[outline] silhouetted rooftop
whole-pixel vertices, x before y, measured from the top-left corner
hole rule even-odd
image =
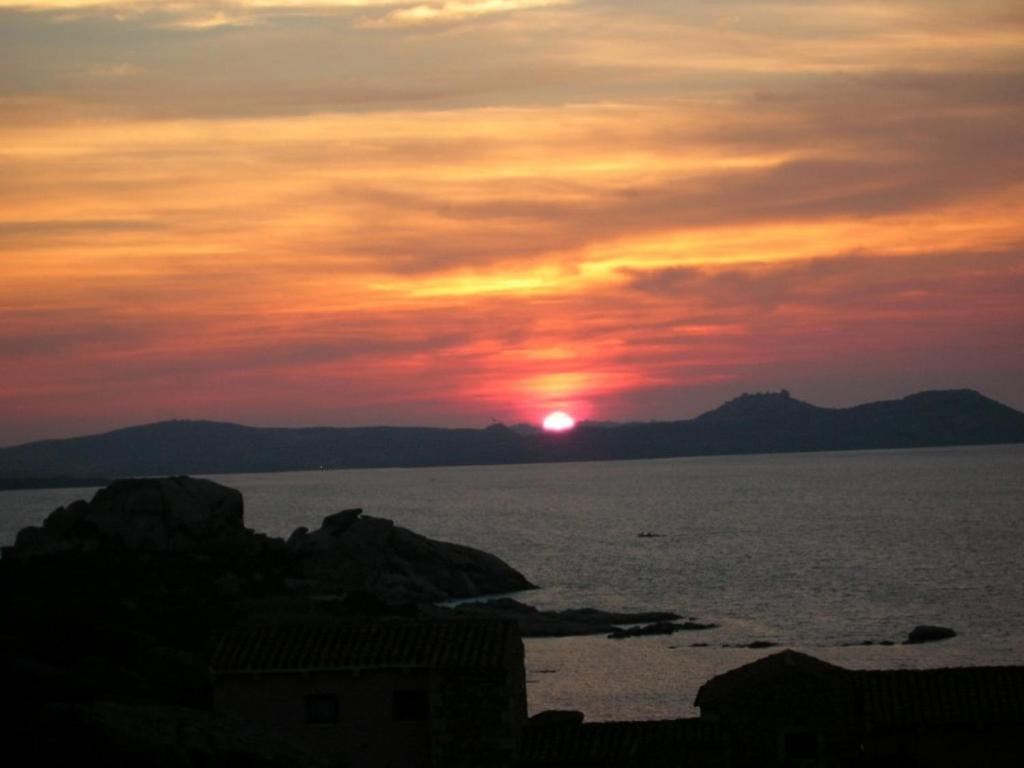
[[[746,695],[752,687],[763,685],[765,680],[771,678],[784,678],[794,672],[817,677],[826,676],[846,676],[851,673],[844,668],[827,663],[809,655],[787,649],[713,677],[699,689],[694,706],[702,707],[721,699],[739,695]]]
[[[858,671],[853,673],[863,698],[865,724],[868,728],[895,725],[1024,722],[1024,666],[1006,667],[976,667],[918,670]]]
[[[823,680],[830,686],[844,687],[852,693],[857,692],[866,728],[876,728],[889,726],[1024,722],[1024,666],[943,668],[918,670],[847,670],[793,650],[784,650],[714,677],[701,687],[695,703],[698,707],[717,707],[721,702],[750,699],[751,694],[767,686],[784,685],[792,681],[795,675]]]
[[[505,665],[512,644],[521,642],[515,622],[498,620],[417,621],[384,620],[375,622],[279,625],[231,632],[221,638],[214,652],[211,665],[215,673],[318,671],[377,668],[499,668]]]

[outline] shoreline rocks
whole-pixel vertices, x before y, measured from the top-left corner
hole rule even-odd
[[[435,616],[461,616],[511,619],[518,622],[523,637],[556,637],[602,635],[628,637],[650,634],[666,634],[666,631],[644,631],[644,626],[625,630],[620,625],[638,624],[661,628],[680,618],[678,614],[666,611],[614,612],[590,608],[555,610],[543,610],[519,602],[510,598],[498,598],[482,602],[467,603],[456,606],[434,606],[428,610]],[[710,628],[715,625],[699,625],[692,622],[684,624],[672,624],[673,627],[696,629]]]
[[[876,646],[914,645],[941,641],[955,637],[959,634],[954,630],[947,627],[927,625],[918,625],[909,632],[905,640],[899,642],[892,640],[864,640],[857,642],[842,643],[839,647]]]
[[[683,623],[660,621],[655,623],[615,630],[607,636],[611,639],[624,639],[634,637],[657,635],[668,635],[683,631],[700,631],[718,628],[717,624],[705,624],[693,621],[687,621]]]

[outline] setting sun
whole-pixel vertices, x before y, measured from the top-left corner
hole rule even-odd
[[[563,411],[555,411],[546,416],[543,421],[543,427],[545,431],[556,432],[562,432],[570,430],[574,427],[576,423],[574,417]]]

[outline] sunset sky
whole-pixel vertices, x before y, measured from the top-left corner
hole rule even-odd
[[[970,387],[1024,409],[1024,5],[1018,0],[442,0],[0,1],[0,445],[174,418],[206,418],[260,425],[485,425],[539,420],[554,408],[600,420],[688,418],[742,392],[781,388],[819,405],[844,406],[934,388]]]

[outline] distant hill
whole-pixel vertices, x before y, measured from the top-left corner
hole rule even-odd
[[[895,448],[1024,442],[1024,414],[971,390],[929,391],[894,400],[841,409],[821,408],[795,399],[786,391],[743,395],[690,421],[583,424],[563,434],[538,433],[497,424],[483,429],[380,427],[358,428],[261,428],[207,421],[170,421],[70,439],[41,441],[0,449],[0,488],[93,485],[118,477],[181,474],[222,474],[350,468],[430,466],[628,459],[727,454]]]

